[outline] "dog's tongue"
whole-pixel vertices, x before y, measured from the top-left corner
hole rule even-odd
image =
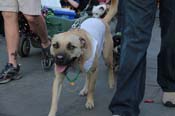
[[[55,66],[58,68],[56,70],[60,73],[64,72],[67,67],[68,66],[57,66],[59,65]]]

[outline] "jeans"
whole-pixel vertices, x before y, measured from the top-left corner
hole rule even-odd
[[[115,32],[123,32],[123,31],[124,19],[123,21],[124,18],[123,13],[124,15],[123,11],[122,7],[123,9],[122,5],[124,5],[123,2],[124,4],[124,0],[119,0],[119,4],[118,2],[119,6],[118,5],[117,19],[118,19],[117,24],[115,30]]]
[[[139,105],[143,99],[144,95],[145,88],[146,68],[146,59],[147,49],[150,42],[152,30],[155,18],[157,8],[156,4],[156,0],[124,0],[123,6],[124,24],[124,28],[121,49],[121,54],[120,58],[119,69],[117,77],[117,90],[114,95],[109,108],[113,115],[118,114],[122,116],[138,116],[140,112]],[[161,4],[160,5],[160,13],[161,35],[161,49],[158,58],[158,82],[161,87],[164,91],[175,91],[175,32],[175,0],[160,0]]]

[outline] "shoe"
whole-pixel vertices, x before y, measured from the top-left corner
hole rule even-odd
[[[12,80],[17,80],[21,78],[22,76],[20,73],[20,67],[18,64],[17,67],[14,67],[13,64],[9,63],[7,63],[5,67],[0,74],[0,84],[3,84],[8,82]]]
[[[53,63],[53,58],[51,54],[50,53],[50,49],[51,45],[46,48],[42,48],[42,56],[41,63],[42,67],[44,70],[48,70],[52,67]]]
[[[163,94],[162,101],[165,106],[170,107],[175,107],[175,92],[163,92]]]
[[[114,116],[121,116],[119,115],[111,115]]]

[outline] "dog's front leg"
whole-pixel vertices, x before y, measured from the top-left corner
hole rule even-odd
[[[97,76],[98,68],[97,67],[98,63],[97,56],[94,60],[94,62],[92,68],[90,70],[87,75],[88,75],[88,91],[87,100],[85,105],[87,109],[93,109],[94,107],[94,93],[95,87]]]
[[[94,95],[95,85],[97,77],[97,69],[95,68],[96,69],[92,69],[90,73],[89,71],[88,78],[88,83],[89,81],[88,85],[88,89],[87,100],[85,105],[87,109],[93,109],[94,107]]]
[[[51,108],[48,116],[56,116],[57,108],[58,101],[61,93],[63,81],[64,79],[64,75],[60,74],[56,76],[53,83],[52,94],[52,99]]]

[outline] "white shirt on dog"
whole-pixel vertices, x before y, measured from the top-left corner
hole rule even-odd
[[[87,19],[81,24],[80,28],[85,30],[85,31],[89,33],[92,38],[91,41],[93,51],[91,56],[90,59],[88,59],[85,63],[84,67],[86,71],[90,71],[89,70],[91,67],[93,63],[95,56],[96,50],[99,50],[97,51],[98,53],[98,57],[100,57],[103,49],[104,40],[105,36],[105,25],[100,18],[89,18]]]

